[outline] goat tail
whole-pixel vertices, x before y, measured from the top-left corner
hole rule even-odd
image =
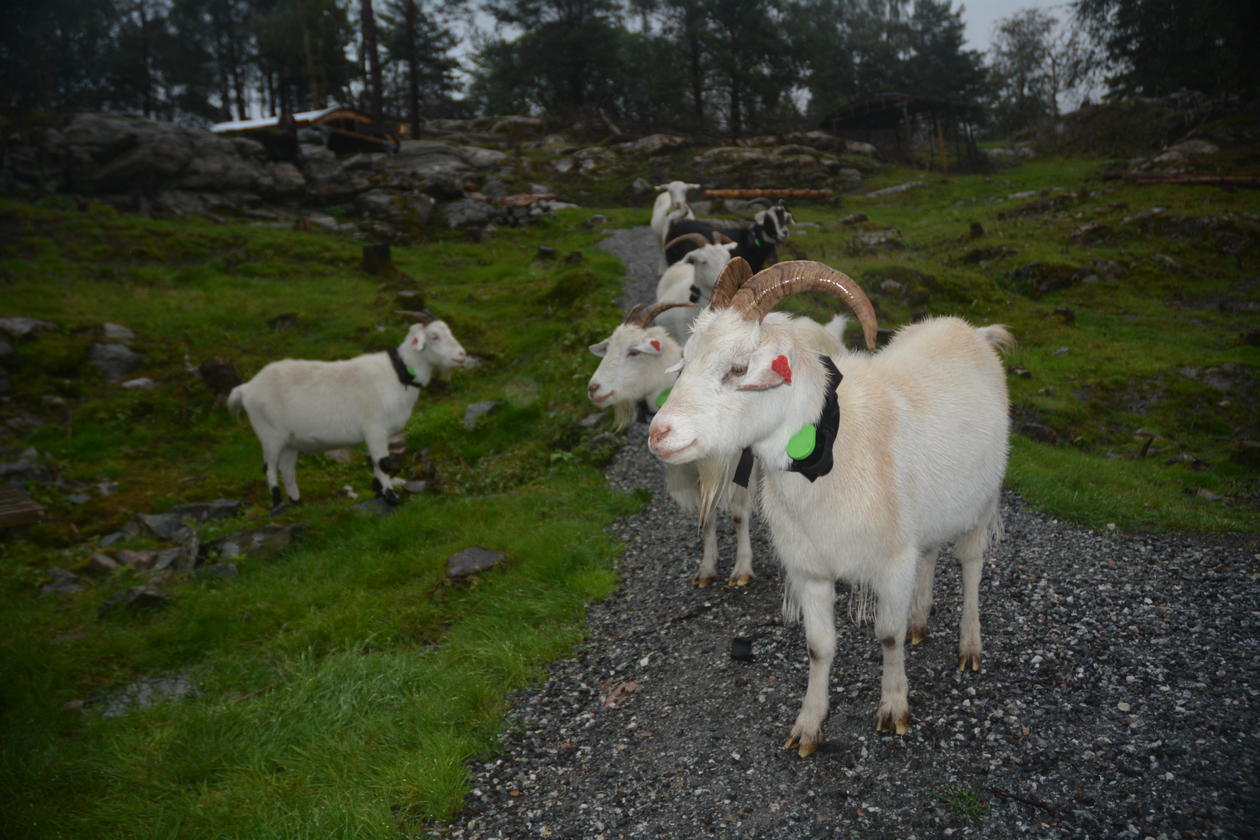
[[[1016,342],[1013,336],[1007,327],[1001,324],[992,324],[977,329],[978,333],[998,352],[1008,352],[1015,346]]]
[[[226,401],[226,405],[233,415],[235,417],[239,418],[242,409],[245,384],[241,384],[233,388]]]

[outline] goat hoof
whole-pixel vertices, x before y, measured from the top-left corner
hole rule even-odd
[[[880,733],[889,732],[898,735],[905,735],[909,730],[909,709],[894,718],[891,712],[882,710],[877,714],[876,723],[876,731]]]
[[[714,576],[697,576],[693,579],[693,583],[696,588],[705,588],[711,585],[714,580]]]
[[[927,637],[927,630],[924,626],[923,628],[912,628],[909,635],[909,640],[912,645],[917,645],[923,642]]]
[[[974,672],[980,671],[981,667],[981,655],[978,653],[968,653],[966,654],[961,654],[959,659],[958,670],[963,673],[969,668]]]
[[[739,575],[741,576],[731,578],[728,582],[728,587],[744,587],[748,586],[752,579],[752,575]]]

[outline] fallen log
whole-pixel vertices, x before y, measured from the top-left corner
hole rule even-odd
[[[757,198],[773,199],[829,199],[835,195],[831,189],[779,188],[757,189],[744,188],[742,189],[711,189],[705,190],[705,197],[716,199],[742,199],[749,200]]]

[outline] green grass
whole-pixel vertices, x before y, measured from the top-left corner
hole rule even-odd
[[[0,203],[0,314],[47,319],[55,329],[17,344],[12,401],[43,424],[20,428],[4,445],[36,448],[66,483],[28,485],[49,512],[43,524],[0,535],[0,831],[9,837],[401,836],[452,814],[464,801],[467,761],[493,753],[510,692],[526,687],[582,637],[584,605],[612,591],[619,548],[605,526],[642,502],[608,490],[600,468],[617,439],[578,423],[590,410],[584,387],[595,362],[586,350],[620,320],[621,265],[596,247],[601,228],[584,224],[591,211],[571,211],[544,225],[499,233],[483,244],[442,237],[393,252],[407,279],[387,283],[360,273],[358,244],[321,234],[187,220],[162,222],[58,201]],[[866,190],[917,179],[928,184],[901,195],[796,207],[803,226],[780,256],[820,259],[859,278],[887,327],[925,312],[1009,324],[1020,343],[1007,359],[1015,425],[1008,481],[1034,506],[1091,528],[1257,531],[1256,382],[1260,351],[1239,338],[1260,327],[1251,269],[1259,236],[1243,214],[1260,212],[1260,193],[1101,183],[1095,161],[1045,160],[985,177],[883,170]],[[427,480],[431,489],[382,520],[354,513],[342,487],[368,494],[367,465],[303,455],[297,469],[305,503],[278,518],[307,528],[302,541],[278,558],[239,557],[235,580],[172,580],[170,605],[148,614],[97,616],[101,601],[145,579],[125,569],[75,595],[38,597],[49,566],[83,569],[101,537],[139,513],[225,496],[245,502],[237,519],[202,527],[202,539],[270,521],[257,441],[185,366],[228,355],[245,378],[276,357],[338,358],[391,346],[407,328],[398,291],[416,288],[482,364],[426,389],[409,424],[402,476]],[[102,324],[112,321],[132,327],[157,391],[132,392],[104,385],[86,360]],[[1252,241],[1240,254],[1172,227],[1143,230],[1122,220],[1154,205],[1191,219],[1234,213]],[[101,702],[141,677],[187,674],[200,694],[107,719]],[[506,563],[467,585],[447,582],[443,565],[450,553],[473,544],[506,552]],[[899,228],[906,247],[889,253],[854,254],[843,217],[857,211],[871,218],[856,229]],[[801,295],[784,307],[825,319],[837,308],[833,300]],[[1068,198],[1053,212],[1024,215],[1030,189]],[[502,404],[471,432],[462,426],[465,406],[486,399]],[[965,788],[941,796],[959,818],[982,818]],[[647,224],[647,206],[605,211],[612,227]],[[71,491],[117,481],[117,491],[76,506]],[[579,263],[535,259],[543,244],[585,256]],[[1087,244],[1072,234],[1089,221],[1104,232]],[[138,550],[162,547],[139,536],[121,545]]]
[[[612,591],[618,550],[605,525],[637,508],[642,499],[610,492],[599,469],[611,446],[602,428],[585,429],[586,348],[616,322],[621,264],[593,247],[600,234],[579,224],[585,212],[478,245],[452,239],[394,251],[395,262],[415,283],[383,283],[358,272],[359,246],[333,237],[236,225],[152,221],[92,208],[84,215],[52,203],[0,205],[2,313],[49,320],[55,330],[19,344],[14,402],[41,412],[46,423],[15,441],[55,465],[68,486],[29,485],[49,510],[45,522],[0,541],[0,711],[6,744],[0,762],[0,827],[10,837],[259,836],[388,836],[449,815],[463,803],[467,760],[492,752],[508,694],[539,678],[540,666],[565,654],[582,635],[584,605]],[[482,364],[427,388],[408,427],[404,476],[427,478],[432,489],[381,521],[351,512],[343,484],[368,494],[367,465],[303,455],[297,468],[305,503],[278,520],[307,528],[302,540],[278,559],[238,558],[238,579],[169,581],[170,605],[148,614],[96,616],[103,600],[145,579],[125,569],[73,596],[37,597],[48,566],[81,569],[95,548],[94,538],[116,529],[134,514],[224,496],[246,502],[239,518],[202,527],[202,539],[270,521],[257,444],[247,424],[233,419],[186,365],[214,356],[231,356],[244,377],[278,356],[337,358],[392,345],[405,331],[396,289],[414,285]],[[103,322],[130,326],[159,390],[133,393],[104,385],[86,360]],[[103,701],[140,677],[187,674],[201,694],[109,719]],[[506,552],[505,564],[464,585],[447,581],[445,558],[470,544]],[[464,406],[484,399],[504,404],[469,433],[462,424]],[[118,481],[118,492],[74,506],[71,487]],[[579,264],[535,261],[540,243],[586,255]],[[161,547],[148,537],[122,542],[134,550]],[[273,329],[272,319],[296,314],[296,327]]]

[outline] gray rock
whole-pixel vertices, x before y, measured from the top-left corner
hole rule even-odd
[[[382,498],[376,497],[354,504],[351,509],[360,514],[379,517],[383,517],[391,515],[399,507],[395,504],[391,504]]]
[[[24,338],[54,329],[54,325],[48,322],[26,317],[5,317],[0,319],[0,330],[15,338]]]
[[[47,574],[52,579],[50,583],[45,584],[40,588],[43,594],[74,594],[87,588],[74,573],[59,567],[50,567]]]
[[[177,513],[171,512],[163,514],[139,514],[133,519],[156,537],[166,540],[173,540],[183,527],[182,517]]]
[[[102,536],[99,542],[102,547],[108,547],[125,540],[129,538],[128,534],[122,531],[118,531]]]
[[[123,379],[137,368],[142,361],[142,356],[127,346],[119,344],[94,343],[91,348],[89,355],[89,361],[100,373],[107,382],[114,383]]]
[[[686,137],[661,133],[646,136],[634,141],[619,144],[615,147],[620,153],[649,156],[653,156],[686,146],[690,143]]]
[[[198,522],[205,522],[230,518],[240,511],[242,503],[236,500],[224,499],[219,499],[208,502],[195,503],[173,506],[168,513],[184,518],[190,518]]]
[[[90,501],[92,497],[87,494],[77,493],[73,493],[66,496],[66,500],[72,504],[81,505]]]
[[[427,482],[419,480],[405,482],[404,489],[408,492],[414,494],[419,494],[424,493],[427,487]]]
[[[106,577],[117,571],[120,567],[117,561],[108,554],[99,553],[92,556],[84,570],[85,575],[96,578]]]
[[[123,549],[117,552],[117,561],[125,566],[139,570],[148,570],[154,565],[155,553],[151,551],[136,551],[127,549]]]
[[[496,401],[483,401],[471,404],[466,408],[463,420],[464,427],[470,430],[474,429],[481,417],[488,415],[498,409],[503,403]]]
[[[500,209],[487,202],[474,199],[461,199],[441,205],[440,212],[449,227],[454,228],[479,228],[501,218]]]
[[[925,181],[912,181],[867,193],[867,198],[895,195],[928,185]]]
[[[107,322],[102,326],[104,336],[108,341],[125,344],[134,341],[136,337],[134,332],[127,327],[116,323]]]
[[[107,598],[102,602],[98,611],[98,616],[102,618],[120,611],[137,612],[158,608],[166,605],[170,600],[170,595],[151,585],[130,588]]]
[[[469,547],[450,556],[447,561],[447,575],[453,579],[463,579],[478,573],[492,568],[501,562],[506,556],[504,552],[476,547]]]
[[[185,550],[182,546],[173,548],[165,549],[156,553],[152,567],[152,572],[161,572],[173,567],[175,563],[185,555]]]
[[[261,527],[219,537],[204,544],[201,553],[206,556],[218,556],[222,561],[245,555],[260,559],[269,559],[279,555],[305,532],[305,527],[298,525],[269,524]]]
[[[142,377],[121,382],[120,387],[127,390],[146,391],[158,389],[159,385],[155,380],[147,377]]]
[[[239,576],[239,571],[236,565],[231,562],[219,562],[205,567],[198,571],[197,576],[206,578],[225,579],[235,578]]]
[[[904,242],[900,233],[897,229],[884,229],[886,230],[857,232],[850,241],[850,252],[857,254],[900,249],[904,247]]]
[[[147,677],[134,681],[115,694],[90,701],[86,705],[89,709],[102,705],[101,715],[108,718],[120,717],[138,708],[146,708],[162,701],[188,699],[200,696],[200,691],[186,674],[178,674],[171,677]]]

